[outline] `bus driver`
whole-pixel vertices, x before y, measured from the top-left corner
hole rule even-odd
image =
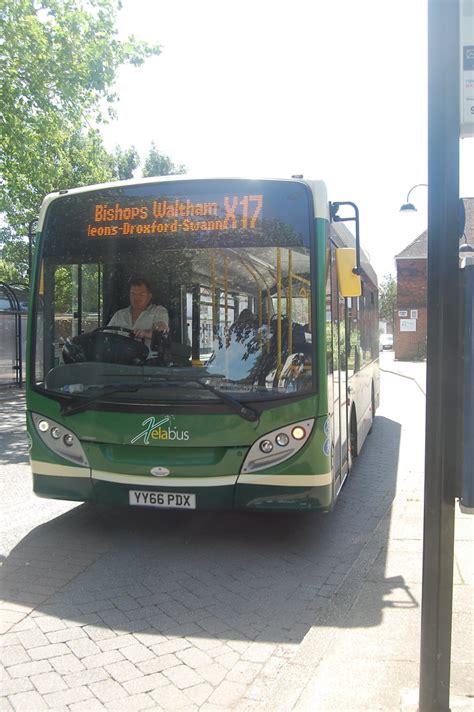
[[[167,309],[160,305],[152,304],[152,291],[150,283],[146,279],[139,277],[129,279],[129,294],[130,306],[126,308],[118,310],[112,317],[107,326],[122,327],[133,330],[135,338],[144,339],[147,346],[150,348],[152,334],[155,330],[167,332],[169,328],[169,318]]]

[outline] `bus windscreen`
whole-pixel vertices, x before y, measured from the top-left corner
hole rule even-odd
[[[201,180],[171,180],[113,185],[61,195],[49,204],[41,231],[34,322],[35,386],[51,393],[75,393],[77,398],[87,398],[106,389],[108,402],[129,400],[149,402],[158,397],[174,401],[213,401],[217,394],[202,383],[240,400],[265,400],[314,390],[313,321],[314,280],[312,267],[313,203],[309,186],[297,181],[218,179]],[[141,294],[145,305],[142,316],[138,300]]]

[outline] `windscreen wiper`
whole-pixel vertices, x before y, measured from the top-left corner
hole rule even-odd
[[[61,410],[61,415],[68,416],[87,410],[91,405],[99,400],[103,397],[120,392],[135,392],[147,385],[147,384],[132,385],[132,384],[115,385],[111,385],[105,386],[99,391],[88,397],[77,396],[72,403],[65,404]],[[259,413],[251,407],[213,387],[199,379],[191,379],[187,377],[182,379],[170,379],[180,382],[196,383],[205,389],[210,391],[222,401],[226,403],[243,418],[254,423],[259,420]],[[169,383],[169,379],[153,379],[149,385],[157,380],[163,381]]]
[[[225,402],[243,418],[249,421],[254,422],[258,421],[260,417],[259,413],[251,407],[246,405],[237,399],[228,395],[199,379],[189,379],[189,382],[197,383],[217,396],[221,400]]]
[[[178,375],[175,371],[172,378],[160,377],[157,379],[151,376],[152,382],[156,382],[156,380],[162,380],[167,383],[171,381],[179,383],[195,383],[208,390],[218,397],[221,401],[225,402],[236,412],[243,418],[249,421],[254,422],[258,421],[260,417],[259,413],[251,407],[246,405],[237,399],[226,394],[200,379],[189,378],[189,376],[187,372]]]
[[[101,388],[99,392],[94,392],[94,394],[86,397],[78,396],[71,402],[64,404],[61,410],[61,415],[68,416],[88,409],[90,405],[99,400],[104,396],[108,396],[117,392],[136,392],[142,385],[133,385],[129,384],[115,385],[110,384]]]

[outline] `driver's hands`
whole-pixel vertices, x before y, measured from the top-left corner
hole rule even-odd
[[[138,339],[145,339],[143,338],[151,339],[153,331],[156,330],[166,333],[168,333],[169,329],[167,323],[160,321],[155,324],[153,329],[143,330],[138,329],[134,330],[134,337]]]
[[[134,337],[138,339],[151,338],[152,332],[152,330],[140,330],[136,329],[138,330],[134,330]]]
[[[169,330],[168,325],[163,321],[159,321],[154,324],[154,329],[157,330],[165,332],[168,332]]]

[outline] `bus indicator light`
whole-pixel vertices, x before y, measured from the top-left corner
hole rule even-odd
[[[267,454],[271,452],[272,452],[273,448],[271,441],[266,439],[267,440],[263,440],[260,444],[260,447],[261,451]]]
[[[49,424],[47,421],[43,420],[41,420],[38,425],[38,429],[42,432],[44,433],[48,431],[49,429]]]
[[[59,428],[57,427],[53,427],[51,430],[51,436],[56,440],[60,438],[61,434],[61,432]]]
[[[293,428],[292,433],[291,433],[294,439],[299,441],[304,439],[306,435],[306,433],[305,429],[301,426],[297,426]]]

